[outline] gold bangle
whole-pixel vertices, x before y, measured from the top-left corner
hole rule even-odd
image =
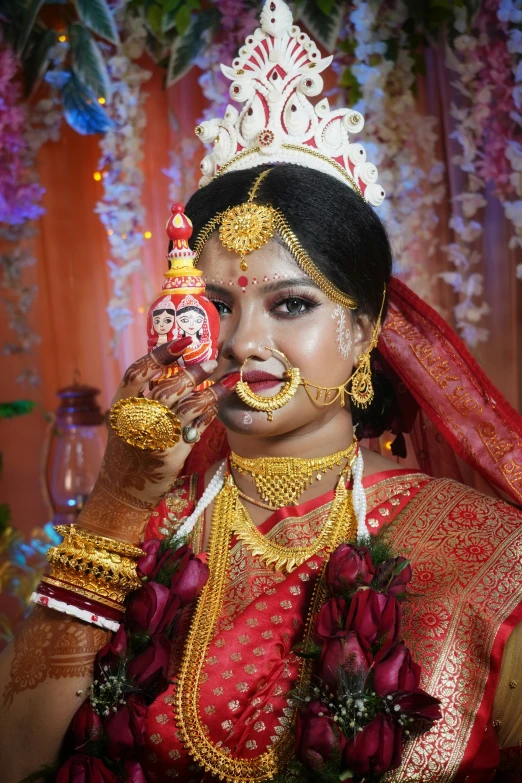
[[[139,588],[142,583],[137,574],[136,560],[143,555],[143,550],[130,544],[101,536],[94,535],[72,525],[70,526],[56,526],[56,531],[65,537],[61,544],[48,550],[47,557],[51,565],[51,578],[57,579],[84,590],[88,590],[96,596],[109,600],[121,605],[129,593]]]
[[[100,603],[120,612],[125,612],[125,607],[121,604],[95,593],[90,590],[84,589],[76,585],[47,576],[43,575],[41,581],[58,588],[72,592],[81,596]]]

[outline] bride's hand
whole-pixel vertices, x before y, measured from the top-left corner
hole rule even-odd
[[[168,492],[193,447],[181,438],[173,447],[160,451],[144,451],[125,442],[111,428],[101,470],[92,493],[78,520],[78,524],[99,534],[133,542],[139,542],[152,511]],[[170,408],[179,419],[182,428],[190,425],[201,435],[211,423],[216,415],[220,401],[232,391],[239,377],[229,376],[224,381],[202,391],[194,392],[195,388],[210,376],[217,365],[214,360],[181,369],[172,377],[157,385],[149,396]],[[132,364],[125,373],[113,402],[132,397],[143,396],[150,380],[165,368],[176,363],[190,344],[190,338],[184,338],[159,346]]]

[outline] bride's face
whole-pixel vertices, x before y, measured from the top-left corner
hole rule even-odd
[[[289,252],[274,239],[247,256],[248,271],[241,272],[239,257],[222,246],[215,233],[204,246],[198,266],[203,272],[207,285],[207,295],[219,310],[221,323],[219,341],[218,367],[213,377],[220,378],[231,372],[237,372],[245,360],[251,356],[244,369],[244,378],[254,393],[264,396],[272,396],[282,389],[286,367],[283,360],[267,348],[274,348],[284,353],[292,365],[300,369],[302,377],[314,384],[329,387],[339,386],[347,380],[370,339],[371,327],[366,317],[352,318],[351,313],[332,302],[300,269]],[[219,418],[230,431],[264,437],[284,434],[317,421],[323,423],[339,411],[339,401],[328,407],[321,407],[311,401],[301,385],[295,396],[287,405],[273,413],[273,422],[268,422],[266,412],[257,412],[248,407],[233,393],[220,406]]]

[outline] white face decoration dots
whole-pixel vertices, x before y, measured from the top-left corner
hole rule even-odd
[[[338,349],[343,358],[344,359],[349,360],[352,346],[352,337],[348,322],[346,309],[338,305],[332,313],[332,318],[336,319],[336,340],[338,345]]]

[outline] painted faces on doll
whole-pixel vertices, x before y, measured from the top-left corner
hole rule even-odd
[[[176,323],[178,327],[180,337],[187,336],[201,338],[202,329],[206,319],[206,314],[203,309],[193,306],[187,306],[179,309],[176,315]]]
[[[173,331],[175,324],[175,311],[171,309],[158,310],[153,311],[152,322],[152,326],[158,337],[157,345],[167,342],[167,335]]]

